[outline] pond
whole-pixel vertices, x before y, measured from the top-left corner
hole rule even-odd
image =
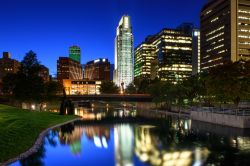
[[[187,166],[192,165],[196,166],[203,165],[247,165],[250,161],[250,136],[249,131],[219,126],[173,117],[169,117],[162,119],[145,119],[136,117],[136,113],[132,110],[118,110],[112,112],[109,117],[104,113],[97,112],[96,114],[87,115],[85,111],[83,116],[88,119],[65,125],[49,132],[45,138],[43,144],[38,152],[25,159],[15,162],[10,166],[26,166],[30,165],[35,166],[57,166],[62,165],[79,166],[83,165],[88,166],[147,166],[153,165],[157,166],[164,165],[168,166],[175,165]]]

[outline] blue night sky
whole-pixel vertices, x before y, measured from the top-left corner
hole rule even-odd
[[[127,14],[131,16],[134,37],[135,39],[134,46],[136,46],[144,40],[146,36],[157,33],[165,27],[174,28],[183,22],[192,22],[199,28],[199,13],[206,0],[0,0],[0,52],[7,51],[11,53],[12,57],[18,60],[22,59],[26,52],[32,50],[37,53],[38,58],[42,63],[50,68],[50,74],[56,74],[56,61],[59,56],[68,56],[68,47],[72,45],[80,45],[82,52],[82,63],[98,58],[108,58],[113,64],[114,54],[114,41],[117,25],[122,15]]]

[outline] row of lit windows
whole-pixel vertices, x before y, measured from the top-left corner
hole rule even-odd
[[[206,36],[212,35],[213,34],[225,28],[225,26],[222,26],[206,34]]]
[[[250,32],[250,29],[241,29],[238,31],[243,32]]]
[[[209,41],[219,37],[225,34],[223,33],[225,32],[222,32],[218,34],[207,39],[206,41]]]
[[[250,11],[248,10],[243,10],[241,9],[237,11],[240,13],[250,14]]]
[[[12,71],[14,69],[10,68],[4,68],[5,71]]]
[[[246,45],[250,45],[250,42],[241,42],[238,44]]]
[[[172,46],[165,46],[165,49],[169,49],[180,50],[190,50],[191,52],[192,48],[188,47],[184,47]]]
[[[193,43],[189,40],[175,40],[166,39],[163,41],[167,42],[174,43]]]
[[[211,23],[216,21],[219,20],[219,17],[217,17],[215,18],[210,21]]]
[[[238,18],[244,20],[250,20],[250,18],[248,17],[243,16],[239,16]]]
[[[246,35],[240,35],[237,37],[246,39],[250,38],[250,36]]]

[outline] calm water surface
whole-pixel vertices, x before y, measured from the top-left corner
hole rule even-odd
[[[87,122],[81,121],[66,125],[49,132],[44,141],[43,145],[38,152],[26,159],[18,161],[11,166],[25,165],[40,166],[59,166],[63,165],[74,166],[135,166],[164,165],[168,166],[178,165],[182,166],[189,165],[199,166],[200,165],[250,165],[250,142],[249,131],[223,127],[203,123],[193,122],[188,119],[181,119],[170,117],[165,119],[138,121],[133,113],[129,113],[125,110],[116,112],[112,112],[112,115],[117,117],[115,119],[109,118],[108,120],[100,121],[105,115],[101,113],[89,115],[84,115],[85,117],[100,120],[97,122]]]

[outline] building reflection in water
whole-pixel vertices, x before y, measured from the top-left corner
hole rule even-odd
[[[105,116],[106,118],[106,112],[97,112],[93,109],[95,108],[90,108],[78,107],[80,108],[75,108],[75,115],[81,116],[80,117],[84,120],[100,120],[104,118]]]
[[[65,125],[60,128],[58,136],[59,138],[60,144],[65,145],[69,145],[71,150],[71,153],[76,155],[80,155],[81,153],[81,147],[82,147],[81,143],[81,139],[83,135],[87,135],[85,136],[94,143],[96,147],[101,148],[108,148],[108,142],[110,138],[110,129],[109,127],[101,126],[92,126],[86,127],[69,124],[67,125]]]
[[[115,162],[116,166],[133,166],[133,156],[134,138],[134,134],[132,126],[127,124],[124,124],[120,125],[115,125],[114,130],[114,136]]]
[[[203,165],[207,158],[209,154],[208,150],[206,148],[202,148],[196,147],[193,150],[192,147],[188,148],[179,148],[173,144],[180,142],[177,140],[173,140],[174,143],[171,142],[169,141],[164,147],[160,146],[161,138],[154,132],[155,126],[146,125],[142,125],[135,128],[135,152],[136,156],[138,156],[141,161],[149,163],[151,165],[155,165],[172,166],[177,165],[184,166],[193,165],[197,166],[199,165]],[[184,121],[177,121],[171,124],[173,128],[181,134],[186,135],[190,128],[191,122],[182,120]],[[164,139],[168,137],[166,136]]]

